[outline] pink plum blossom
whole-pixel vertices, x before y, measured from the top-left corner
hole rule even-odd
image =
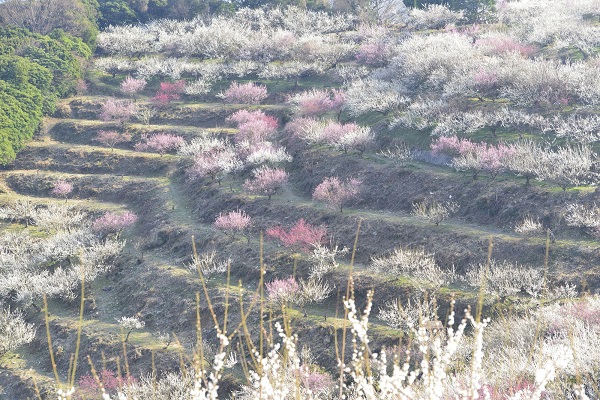
[[[300,219],[287,231],[283,228],[279,226],[271,227],[266,231],[267,235],[280,240],[284,246],[289,247],[302,249],[304,251],[308,251],[309,246],[315,246],[322,243],[327,231],[326,227],[320,226],[313,226],[307,223],[304,219]]]
[[[360,192],[362,182],[360,180],[352,178],[343,182],[337,177],[329,177],[324,179],[324,181],[316,187],[313,193],[313,199],[324,202],[333,207],[339,207],[341,213],[343,211],[343,206],[349,201],[357,197]]]
[[[112,150],[116,144],[131,141],[131,134],[124,133],[122,134],[115,131],[108,131],[100,130],[94,140],[110,147]]]
[[[73,185],[70,183],[66,181],[62,180],[57,180],[54,184],[53,188],[51,193],[56,196],[60,197],[64,197],[66,201],[67,200],[67,196],[71,193],[73,189]]]
[[[138,218],[133,212],[127,211],[126,213],[120,214],[109,212],[107,212],[102,216],[93,221],[92,229],[97,232],[103,234],[114,232],[119,232],[128,227],[132,226],[136,222]]]
[[[258,104],[268,97],[267,88],[261,85],[257,85],[252,82],[249,82],[245,84],[240,84],[236,82],[232,82],[230,86],[226,91],[217,95],[224,100],[225,103],[231,103]]]
[[[137,110],[135,103],[130,100],[118,100],[113,98],[109,98],[102,104],[101,108],[100,119],[104,121],[115,121],[123,124],[127,121],[134,116]]]
[[[287,183],[288,175],[283,169],[271,168],[267,166],[263,166],[254,170],[254,178],[246,180],[244,184],[245,189],[252,193],[258,193],[267,195],[269,200],[271,199],[272,195],[276,193]]]
[[[139,92],[143,90],[147,84],[146,80],[142,79],[137,79],[130,76],[127,76],[120,84],[121,91],[126,94],[134,94]]]
[[[300,286],[293,277],[290,277],[286,279],[276,279],[266,284],[268,299],[273,302],[283,304],[283,303],[292,302],[294,298],[297,298],[300,291]]]
[[[226,214],[220,213],[213,224],[215,228],[225,231],[228,235],[234,236],[238,232],[243,232],[251,223],[251,219],[244,211],[240,210],[235,210],[237,211],[232,211]]]
[[[169,151],[175,150],[181,146],[185,143],[184,139],[181,137],[176,135],[163,133],[159,133],[151,136],[143,135],[142,137],[142,141],[135,145],[135,149],[138,151],[144,151],[148,150],[158,152],[161,156]]]

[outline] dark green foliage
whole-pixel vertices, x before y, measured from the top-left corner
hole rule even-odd
[[[43,97],[41,91],[32,85],[23,82],[18,88],[0,79],[0,128],[0,164],[6,164],[14,160],[16,153],[23,148],[26,143],[33,135],[38,128],[41,121],[42,115]]]
[[[33,33],[21,28],[7,27],[0,27],[0,164],[4,165],[14,160],[16,153],[24,147],[26,143],[40,127],[43,114],[53,113],[57,96],[69,96],[74,90],[76,80],[82,76],[80,60],[91,56],[90,48],[81,40],[58,30],[46,36]]]
[[[463,10],[468,22],[482,22],[490,15],[490,11],[494,9],[495,5],[495,0],[404,0],[405,5],[409,7],[423,8],[429,5],[444,5],[455,11]]]
[[[91,50],[81,39],[73,37],[59,30],[53,32],[47,36],[32,33],[24,29],[8,27],[1,27],[0,32],[0,54],[17,54],[51,71],[53,79],[49,92],[59,96],[66,96],[74,92],[75,81],[82,76],[82,69],[78,58],[90,58]],[[47,88],[39,88],[43,90]]]
[[[100,10],[101,16],[99,19],[99,26],[103,29],[110,25],[118,25],[133,24],[138,21],[138,17],[134,10],[129,6],[127,2],[120,0],[114,0],[112,1],[102,2],[100,5]]]

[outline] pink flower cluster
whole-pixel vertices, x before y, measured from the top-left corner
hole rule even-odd
[[[241,232],[247,228],[251,223],[251,218],[244,211],[240,210],[235,210],[237,211],[232,211],[226,214],[220,213],[213,224],[215,228],[222,230],[229,234],[233,235],[237,232]]]
[[[318,129],[319,122],[313,117],[302,117],[298,118],[295,118],[286,124],[284,130],[288,133],[300,138],[306,135],[306,133],[314,129]]]
[[[230,86],[226,91],[219,94],[219,95],[225,102],[230,103],[258,104],[268,97],[268,95],[266,86],[257,85],[252,82],[249,82],[245,84],[240,84],[236,82],[232,82]]]
[[[297,104],[299,114],[306,116],[317,116],[332,111],[339,111],[345,103],[345,93],[340,90],[334,89],[330,92],[326,90],[320,90],[314,89],[312,90],[301,93],[291,98],[290,102]]]
[[[456,136],[451,136],[449,137],[443,136],[431,143],[431,148],[434,153],[444,153],[453,156],[463,155],[474,151],[477,145],[469,140],[467,139],[461,139]]]
[[[143,135],[142,137],[142,141],[135,145],[135,151],[151,151],[158,152],[161,156],[169,151],[175,150],[181,146],[185,143],[184,139],[181,137],[176,135],[163,133],[159,133],[151,136]]]
[[[325,372],[305,370],[301,376],[301,381],[303,386],[308,389],[314,394],[318,394],[327,392],[331,388],[335,386],[335,384],[331,376]]]
[[[131,377],[125,378],[115,376],[117,375],[112,371],[104,369],[98,373],[98,377],[104,389],[108,391],[111,391],[119,389],[126,385],[128,385],[138,382],[135,378]],[[87,396],[97,396],[101,395],[100,388],[95,378],[90,375],[84,375],[80,377],[78,384],[78,389],[88,398]]]
[[[498,75],[493,72],[488,71],[482,68],[475,74],[474,79],[476,86],[482,89],[489,89],[495,87],[499,83],[499,79]]]
[[[146,80],[142,79],[137,79],[130,76],[127,76],[120,84],[121,91],[126,94],[134,94],[139,92],[143,90],[147,84]]]
[[[242,165],[240,160],[237,157],[234,151],[229,149],[215,149],[212,151],[203,152],[194,156],[194,163],[192,167],[187,170],[192,179],[196,179],[203,178],[207,176],[211,176],[211,181],[217,180],[220,183],[222,176],[236,170],[241,169]]]
[[[345,124],[332,121],[322,122],[312,117],[301,117],[293,120],[285,126],[286,131],[310,143],[323,143],[340,149],[346,152],[352,149],[364,151],[366,145],[373,141],[374,138],[369,128],[361,127],[355,123],[349,123]]]
[[[268,236],[280,240],[284,246],[308,251],[309,247],[322,243],[327,232],[326,228],[322,226],[313,226],[307,223],[304,219],[300,219],[287,231],[279,226],[269,228],[266,232]]]
[[[338,142],[341,138],[357,130],[360,127],[355,123],[350,123],[344,124],[331,121],[323,130],[320,135],[321,140],[329,144],[334,144]]]
[[[57,180],[54,184],[53,188],[51,193],[56,196],[62,197],[66,198],[68,194],[72,192],[73,188],[72,184],[63,180]]]
[[[165,106],[169,104],[172,100],[177,100],[180,98],[180,94],[184,92],[186,85],[185,80],[179,80],[174,83],[164,82],[160,83],[160,88],[155,95],[151,100],[155,105],[160,106]]]
[[[131,141],[131,134],[124,133],[122,134],[115,131],[108,131],[100,130],[94,140],[108,146],[113,149],[116,144]]]
[[[136,105],[130,100],[118,100],[113,98],[109,98],[102,104],[101,108],[100,119],[104,121],[114,121],[118,122],[123,123],[130,119],[137,111]]]
[[[386,63],[389,56],[389,51],[384,43],[378,42],[371,43],[366,43],[361,45],[355,57],[358,62],[364,64],[372,66],[376,66],[383,65]]]
[[[484,142],[478,143],[474,143],[466,139],[460,139],[455,136],[450,137],[441,137],[432,143],[431,147],[434,153],[442,152],[454,156],[472,156],[473,161],[470,169],[474,171],[476,177],[476,171],[480,170],[488,172],[494,177],[503,170],[505,169],[504,161],[516,151],[513,146],[502,144],[496,146],[488,144]]]
[[[290,277],[286,279],[276,279],[266,284],[266,287],[269,300],[276,303],[283,303],[288,302],[297,297],[300,291],[299,285],[293,277]]]
[[[133,225],[137,220],[137,216],[133,213],[128,211],[123,214],[119,214],[110,212],[107,212],[102,216],[93,221],[92,228],[95,232],[105,234],[113,232],[119,232],[124,229]]]
[[[255,170],[253,179],[246,180],[243,186],[247,190],[252,193],[258,193],[267,195],[269,200],[270,200],[272,196],[286,184],[288,179],[288,174],[283,169],[266,167],[266,166]]]
[[[485,144],[487,143],[482,143],[476,147],[476,157],[479,161],[482,170],[488,172],[494,177],[505,169],[505,165],[504,161],[514,153],[514,147],[501,144],[496,146]]]
[[[260,110],[252,111],[244,110],[240,110],[228,117],[226,121],[236,123],[239,130],[235,137],[235,141],[238,142],[248,141],[250,144],[254,144],[262,142],[266,140],[275,133],[278,127],[278,122],[276,118],[267,115]]]
[[[331,207],[339,208],[341,213],[343,211],[343,206],[353,199],[357,197],[360,192],[362,183],[360,180],[353,178],[347,180],[343,182],[337,177],[329,177],[324,179],[324,181],[315,188],[312,196],[314,200],[326,202]]]
[[[476,46],[481,46],[489,48],[494,54],[516,53],[526,57],[532,56],[537,50],[536,46],[522,44],[509,37],[490,37],[477,40]]]

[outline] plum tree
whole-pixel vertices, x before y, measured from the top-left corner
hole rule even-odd
[[[225,214],[220,213],[213,224],[216,228],[223,231],[227,234],[234,238],[236,233],[240,233],[245,231],[249,227],[251,223],[251,219],[244,211],[240,210],[236,210]]]
[[[324,226],[314,226],[307,223],[304,219],[300,219],[287,231],[283,228],[279,226],[274,226],[266,230],[267,235],[280,240],[284,246],[305,251],[308,251],[309,247],[312,246],[316,247],[321,244],[326,234],[327,230]]]
[[[259,104],[268,97],[267,88],[264,86],[250,82],[243,84],[233,81],[228,89],[218,95],[221,98],[227,103]]]
[[[121,82],[120,87],[122,92],[129,95],[137,93],[143,90],[147,83],[145,79],[137,79],[132,77],[129,75]]]
[[[343,207],[351,200],[356,199],[361,189],[362,182],[358,179],[352,178],[342,181],[337,177],[328,177],[314,189],[312,196],[314,200],[325,202],[329,207],[339,208],[340,212],[343,212]]]
[[[126,133],[121,133],[114,131],[108,131],[100,130],[94,140],[110,147],[112,152],[117,144],[131,141],[133,135]]]
[[[180,147],[185,143],[184,139],[180,136],[174,135],[172,134],[160,133],[150,136],[146,135],[142,135],[142,141],[135,145],[135,149],[138,151],[144,151],[148,150],[158,152],[161,156],[170,151],[176,150]]]
[[[286,185],[288,180],[288,174],[283,169],[275,168],[271,168],[267,166],[262,166],[253,170],[253,178],[245,181],[244,188],[250,192],[263,194],[268,196],[269,199]]]

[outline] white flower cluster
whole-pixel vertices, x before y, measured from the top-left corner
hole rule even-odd
[[[436,201],[430,203],[423,201],[421,202],[413,203],[412,211],[412,215],[420,219],[433,223],[437,225],[458,211],[459,207],[460,207],[458,203],[451,201],[438,202]]]
[[[415,285],[419,287],[426,286],[439,287],[443,285],[452,282],[455,278],[454,270],[444,271],[436,264],[433,253],[426,253],[424,249],[398,248],[391,253],[385,256],[376,257],[371,260],[370,267],[380,273],[397,276],[401,276],[408,279]]]
[[[538,233],[543,232],[543,226],[539,219],[535,219],[527,215],[515,228],[515,232],[525,234],[534,233]]]
[[[320,244],[317,244],[313,249],[309,256],[309,260],[311,261],[310,276],[311,279],[319,279],[338,268],[339,264],[336,259],[339,256],[346,255],[349,251],[349,249],[345,247],[340,249],[338,245],[327,247]]]
[[[398,328],[408,332],[417,326],[422,322],[438,320],[438,311],[439,307],[434,296],[423,296],[423,298],[413,296],[412,300],[409,298],[404,306],[399,299],[385,303],[383,307],[379,309],[377,317],[385,322],[390,326],[394,328]]]
[[[546,283],[544,279],[542,270],[531,266],[526,266],[520,265],[506,261],[501,261],[491,260],[489,266],[482,264],[471,266],[466,273],[466,280],[472,287],[480,287],[482,284],[482,279],[485,279],[485,290],[489,295],[503,297],[517,294],[523,292],[535,298],[541,295],[543,289]]]
[[[0,357],[4,355],[7,352],[15,349],[24,344],[30,343],[35,338],[36,330],[33,324],[27,324],[21,312],[17,311],[11,311],[10,308],[5,308],[0,305]]]
[[[113,239],[102,239],[92,232],[87,214],[77,209],[66,205],[51,204],[44,207],[40,206],[30,209],[29,216],[23,217],[48,234],[44,236],[33,235],[26,231],[15,233],[6,232],[0,236],[0,298],[12,294],[14,300],[22,302],[38,299],[44,294],[50,297],[74,298],[83,273],[87,282],[91,282],[100,274],[111,269],[116,258],[121,251],[123,243]],[[4,218],[16,220],[15,212],[23,208],[18,203],[0,208],[0,215]]]
[[[120,326],[122,327],[126,330],[141,329],[145,326],[145,322],[134,316],[135,317],[121,317],[121,318],[117,320]]]
[[[219,260],[218,256],[215,250],[211,250],[213,251],[203,253],[196,258],[190,263],[186,265],[189,270],[194,274],[197,274],[199,269],[204,277],[208,277],[214,274],[218,274],[226,272],[228,265],[230,265],[232,260],[229,258],[225,260]]]

